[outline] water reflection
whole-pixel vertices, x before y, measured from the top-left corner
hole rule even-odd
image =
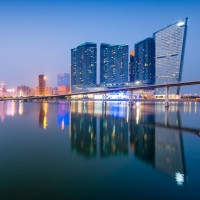
[[[154,164],[155,156],[155,128],[154,126],[150,126],[145,124],[146,123],[154,124],[155,122],[155,106],[153,105],[141,105],[137,103],[135,108],[130,109],[129,123],[130,137],[130,143],[133,148],[134,146],[134,150],[135,156],[144,161],[148,163]]]
[[[184,154],[182,138],[182,134],[181,130],[177,129],[178,130],[171,130],[161,126],[162,124],[166,126],[174,126],[182,128],[181,127],[181,117],[180,112],[178,107],[174,107],[174,112],[171,112],[167,110],[164,111],[166,112],[159,112],[159,110],[157,107],[155,115],[156,117],[156,122],[159,126],[160,127],[156,127],[155,138],[155,146],[156,150],[155,161],[155,167],[160,170],[173,177],[175,177],[176,180],[178,185],[182,185],[183,184],[185,180],[185,176],[186,172],[184,160]]]
[[[4,106],[4,101],[0,101],[0,108],[1,122],[3,123],[6,115],[5,104]]]
[[[102,158],[109,156],[120,155],[126,156],[131,153],[133,153],[135,157],[146,163],[150,164],[156,169],[161,171],[164,173],[169,175],[175,179],[178,185],[184,184],[186,175],[186,172],[184,160],[184,153],[182,141],[182,135],[181,130],[177,129],[177,130],[167,128],[167,126],[176,125],[177,127],[181,127],[181,119],[180,112],[177,105],[172,106],[169,110],[163,109],[163,105],[147,104],[136,103],[131,108],[127,110],[127,106],[114,103],[109,103],[106,105],[96,102],[94,103],[82,104],[82,102],[77,102],[72,104],[71,115],[71,147],[72,151],[84,156],[91,157],[99,156]]]
[[[24,104],[25,103],[21,102],[20,101],[18,111],[19,115],[23,115],[24,111]]]
[[[16,102],[12,101],[7,102],[1,101],[0,102],[0,114],[1,122],[3,123],[6,117],[12,117],[17,114],[22,115],[23,115],[23,103],[16,104]]]
[[[119,154],[127,155],[128,153],[128,124],[125,118],[124,117],[125,111],[125,107],[117,106],[114,104],[110,104],[109,107],[108,111],[105,116],[100,118],[100,155],[104,157],[106,156],[113,155],[121,155]],[[108,109],[105,106],[104,110]]]
[[[59,125],[62,131],[63,129],[64,131],[65,127],[68,127],[70,122],[70,108],[66,102],[60,101],[59,102],[58,107],[58,111],[57,120]]]
[[[58,104],[51,105],[47,103],[31,104],[37,107],[38,111],[36,115],[40,127],[44,128],[51,127],[53,123],[57,123],[57,125],[62,130],[69,128],[71,151],[77,156],[89,158],[98,158],[104,160],[109,157],[126,157],[130,156],[155,169],[170,176],[176,181],[178,185],[184,185],[186,178],[186,170],[184,158],[184,154],[182,134],[182,122],[181,113],[199,113],[197,107],[197,103],[183,103],[182,107],[177,103],[172,103],[168,109],[164,108],[163,103],[142,103],[138,102],[130,106],[126,103],[112,102],[107,102],[105,105],[100,102],[90,102],[84,103],[81,101],[68,104],[65,101]],[[25,107],[25,103],[7,102],[0,102],[0,110],[1,124],[5,121],[6,117],[12,117],[16,115],[22,116],[26,113],[29,106]],[[52,120],[52,116],[57,116],[57,122]]]
[[[92,157],[96,156],[97,152],[97,143],[96,138],[97,140],[96,134],[97,136],[96,129],[96,118],[91,111],[93,111],[93,104],[89,104],[81,106],[80,102],[76,102],[72,107],[71,118],[71,147],[72,151],[85,156],[88,157]]]
[[[48,107],[48,103],[42,103],[40,104],[39,115],[39,124],[42,128],[46,130],[48,124],[47,123],[47,117]]]

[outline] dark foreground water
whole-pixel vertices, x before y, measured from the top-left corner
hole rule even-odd
[[[200,199],[200,138],[198,134],[200,127],[200,103],[172,103],[167,111],[162,103],[136,103],[129,107],[126,103],[110,102],[106,106],[99,102],[84,104],[80,102],[69,104],[62,102],[58,104],[0,102],[0,200],[14,199],[39,200],[53,199],[57,200],[72,199],[170,199]]]

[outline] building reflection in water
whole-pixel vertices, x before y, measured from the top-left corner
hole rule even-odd
[[[2,124],[3,123],[6,115],[5,108],[4,101],[0,101],[0,113],[1,117],[0,115],[1,119]]]
[[[64,130],[66,126],[69,126],[70,120],[70,105],[68,105],[68,103],[64,101],[59,101],[58,107],[58,111],[57,120],[59,125],[62,131],[63,130]]]
[[[7,117],[13,117],[18,114],[18,115],[22,116],[24,113],[24,103],[22,102],[6,101],[7,102],[3,101],[0,101],[0,119],[1,119],[0,121],[3,123],[7,115]]]
[[[97,152],[97,148],[96,125],[96,118],[91,111],[95,110],[93,108],[93,104],[79,104],[83,102],[75,102],[72,106],[71,111],[72,109],[71,116],[71,148],[73,152],[83,155],[87,157],[92,157],[96,156]]]
[[[134,149],[135,156],[148,163],[150,163],[157,169],[175,178],[178,185],[183,185],[185,181],[186,172],[184,158],[182,135],[181,131],[179,129],[175,130],[170,128],[172,125],[177,127],[181,127],[181,118],[180,113],[176,104],[171,106],[169,110],[163,109],[163,105],[158,106],[141,104],[140,107],[140,111],[139,120],[137,112],[138,106],[130,110],[130,121],[129,125],[130,129],[130,142]]]
[[[7,116],[12,116],[12,117],[17,113],[16,104],[15,102],[11,101],[12,102],[7,102],[6,113]]]
[[[178,185],[183,185],[185,181],[186,171],[184,157],[183,143],[182,138],[182,134],[181,130],[171,130],[171,129],[160,126],[155,128],[155,168],[156,168],[175,178]],[[171,110],[165,110],[165,112],[159,112],[159,110],[156,110],[156,123],[160,125],[160,124],[164,124],[166,126],[176,125],[177,127],[181,127],[181,118],[180,113],[177,106],[174,106],[174,111],[172,106],[173,113]]]
[[[20,116],[23,115],[24,111],[24,103],[23,102],[19,102],[18,113]]]
[[[39,124],[42,128],[46,130],[48,124],[47,123],[47,117],[48,107],[48,103],[42,103],[40,104],[39,117]]]
[[[104,157],[106,156],[113,155],[128,154],[128,124],[125,120],[124,114],[125,108],[123,105],[119,105],[114,103],[104,105],[100,102],[88,102],[86,105],[81,102],[73,102],[71,109],[71,143],[72,151],[76,152],[89,157],[93,157],[100,153],[100,156]]]
[[[6,116],[10,117],[9,116],[13,117],[16,113],[17,115],[17,108],[18,104],[16,102],[12,101],[4,102],[5,101],[0,101],[0,112],[1,122],[3,123],[5,119]],[[22,109],[22,107],[20,104],[21,108],[19,109]]]
[[[100,102],[89,102],[85,104],[82,102],[73,102],[71,109],[71,149],[77,153],[89,157],[93,157],[98,156],[102,157],[118,155],[128,155],[129,152],[134,152],[135,157],[151,165],[156,169],[176,179],[178,185],[183,185],[185,181],[186,172],[184,158],[182,139],[182,132],[178,129],[171,129],[169,125],[176,125],[176,127],[181,127],[181,119],[178,107],[176,104],[168,110],[165,109],[163,105],[140,103],[136,103],[131,107],[127,109],[127,106],[123,104],[111,103],[103,104]]]
[[[118,155],[123,156],[134,153],[134,156],[142,161],[151,165],[156,169],[176,179],[178,185],[183,185],[186,179],[186,171],[184,159],[184,155],[182,137],[182,133],[179,127],[181,127],[181,118],[179,110],[180,106],[176,103],[170,105],[169,109],[165,109],[162,103],[151,104],[138,102],[130,107],[125,103],[111,102],[104,104],[101,102],[90,102],[84,103],[81,101],[77,102],[72,102],[71,106],[65,103],[59,103],[58,108],[58,122],[62,130],[63,129],[70,124],[71,146],[72,151],[83,156],[92,158],[98,156],[102,158],[109,156],[114,156]],[[6,116],[13,116],[17,114],[22,115],[24,114],[24,103],[8,102],[0,101],[0,111],[1,123],[5,120]],[[47,127],[47,121],[48,103],[41,103],[39,109],[39,125],[46,130]],[[184,103],[183,112],[189,111],[197,112],[196,104],[191,107],[190,103]],[[175,126],[178,129],[171,129]]]
[[[128,155],[128,123],[126,120],[126,108],[127,107],[122,104],[114,103],[115,102],[111,102],[106,105],[104,105],[103,110],[105,115],[104,116],[100,118],[100,155],[103,157],[111,155],[119,155],[123,154],[124,155]]]
[[[148,163],[154,164],[155,156],[155,128],[154,126],[150,126],[147,124],[154,124],[155,122],[155,106],[153,105],[149,105],[141,104],[137,102],[134,107],[130,109],[129,123],[130,137],[130,146],[135,149],[134,150],[135,156]]]

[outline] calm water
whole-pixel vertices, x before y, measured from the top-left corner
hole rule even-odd
[[[52,199],[58,200],[63,199],[200,199],[199,189],[200,185],[200,137],[196,134],[200,129],[200,103],[172,103],[167,111],[162,103],[136,103],[129,107],[126,103],[110,102],[106,106],[99,102],[84,104],[80,102],[75,102],[70,105],[64,102],[59,102],[59,104],[33,103],[0,102],[0,200],[13,199],[39,200]]]

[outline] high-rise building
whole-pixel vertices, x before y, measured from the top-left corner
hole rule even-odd
[[[179,82],[181,81],[182,77],[183,65],[184,57],[185,45],[186,41],[187,25],[188,18],[186,18],[182,20],[166,27],[154,33],[155,47],[155,54],[156,76],[156,84],[174,83]],[[180,90],[178,87],[173,87],[175,88],[170,88],[169,91],[172,94],[179,94]],[[165,91],[161,89],[159,89],[158,91],[157,89],[157,94],[162,93]]]
[[[38,76],[39,80],[39,84],[38,91],[39,89],[38,93],[39,91],[39,95],[45,95],[46,93],[46,79],[45,75],[40,75]]]
[[[129,81],[131,82],[135,82],[135,51],[131,50],[133,51],[130,51],[130,55],[129,70]]]
[[[100,46],[100,83],[103,84],[108,83],[109,75],[109,49],[110,45],[108,44],[102,43]]]
[[[70,86],[70,74],[65,73],[61,73],[57,75],[57,86]]]
[[[63,95],[61,94],[66,94],[70,92],[70,74],[65,73],[61,73],[57,75],[57,82],[58,90],[58,94]]]
[[[135,44],[135,72],[134,81],[139,81],[143,83],[150,84],[154,84],[155,82],[155,44],[153,38],[148,38]]]
[[[77,47],[78,48],[71,49],[71,86],[79,85],[86,86],[91,86],[96,84],[97,70],[97,47],[96,43],[93,43],[87,42],[83,44]]]
[[[103,84],[112,84],[128,82],[128,45],[113,45],[102,43],[100,47],[100,83]]]

